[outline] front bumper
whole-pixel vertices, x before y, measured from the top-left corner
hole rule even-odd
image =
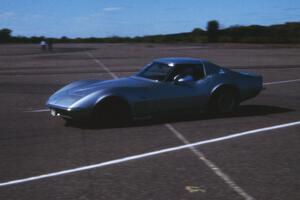
[[[71,109],[60,107],[53,105],[47,105],[47,107],[49,107],[51,115],[55,117],[62,117],[62,118],[75,120],[82,119],[88,119],[91,115],[92,111],[88,109],[81,109],[75,108],[77,109]]]

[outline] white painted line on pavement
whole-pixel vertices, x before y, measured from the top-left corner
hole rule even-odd
[[[194,148],[193,144],[196,145],[206,144],[202,142],[212,143],[208,141],[218,142],[222,140],[217,140],[218,138],[210,140],[200,142],[199,144],[195,143],[190,144],[188,140],[178,131],[170,124],[164,124],[176,137],[182,141],[185,145],[177,147],[162,150],[134,156],[124,158],[88,166],[76,168],[75,169],[67,170],[62,171],[34,177],[30,177],[30,178],[7,182],[9,184],[16,184],[20,182],[25,182],[34,180],[39,179],[62,175],[64,174],[73,173],[79,171],[102,167],[127,161],[155,155],[172,151],[180,150],[183,147],[188,148],[201,160],[211,169],[226,183],[235,191],[244,198],[249,200],[254,198],[248,194],[240,187],[227,175],[218,167],[211,161],[206,158],[203,153]],[[86,52],[88,56],[92,59],[102,68],[115,79],[119,77],[116,74],[110,71],[110,69],[105,66],[99,59],[95,58],[93,54],[89,52]],[[291,80],[272,82],[268,83],[264,83],[264,85],[269,85],[283,83],[298,81],[298,80]],[[36,110],[31,112],[42,112],[47,110],[45,108],[40,110]],[[225,138],[232,139],[227,136],[221,138]],[[263,129],[261,131],[267,131]],[[239,135],[235,137],[240,137]],[[246,132],[244,133],[251,134]]]
[[[49,109],[37,109],[35,110],[28,110],[23,112],[35,113],[44,112],[48,112],[51,110]]]
[[[300,125],[300,121],[297,121],[289,123],[283,124],[262,128],[243,132],[233,134],[206,140],[196,142],[192,143],[164,149],[159,150],[141,154],[130,156],[109,161],[104,162],[91,165],[84,166],[76,168],[59,171],[40,175],[10,181],[4,182],[0,182],[0,187],[3,187],[11,185],[19,184],[27,182],[30,182],[42,179],[74,173],[89,170],[98,168],[102,168],[106,166],[110,166],[127,162],[132,161],[163,154],[177,151],[207,144],[219,142],[241,137],[243,136],[247,136],[278,129],[280,129]]]
[[[115,79],[119,78],[118,77],[115,73],[111,72],[110,69],[107,68],[99,59],[95,58],[95,56],[91,53],[87,51],[88,52],[86,52],[89,57],[95,61],[93,62],[95,62],[101,67],[111,76]]]
[[[220,178],[232,189],[245,199],[248,200],[252,200],[255,199],[251,196],[238,185],[233,181],[233,179],[226,174],[214,163],[211,160],[207,159],[205,155],[193,146],[189,148],[198,158],[199,159],[204,162],[205,166],[206,165]],[[179,139],[185,144],[190,144],[190,142],[176,129],[172,125],[168,124],[164,125],[172,132],[173,132],[175,136]]]
[[[230,187],[241,196],[247,200],[252,200],[253,198],[248,194],[239,186],[227,175],[218,167],[211,161],[207,159],[204,155],[204,154],[197,150],[193,147],[190,147],[191,152],[195,154],[200,160],[204,162],[205,166],[206,165]],[[183,135],[176,130],[171,124],[164,124],[164,126],[168,128],[175,136],[185,144],[189,144],[189,142],[185,139]],[[115,79],[119,77],[118,76],[112,72],[99,60],[94,57],[92,53],[88,52],[87,53],[88,55],[106,71]]]
[[[285,80],[281,81],[269,82],[263,83],[263,85],[270,85],[281,84],[295,82],[299,82],[300,80],[300,79],[295,79],[291,80]]]

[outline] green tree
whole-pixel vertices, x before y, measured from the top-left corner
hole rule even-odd
[[[60,38],[60,42],[65,43],[67,43],[71,41],[72,40],[67,37],[67,36],[63,36]]]
[[[216,20],[212,20],[207,23],[207,32],[208,42],[218,42],[219,36],[219,22]]]
[[[0,32],[0,42],[3,43],[9,42],[11,39],[11,35],[12,31],[9,29],[4,28],[6,29],[1,29]]]
[[[195,34],[202,34],[204,31],[200,28],[196,28],[192,30],[192,33]]]

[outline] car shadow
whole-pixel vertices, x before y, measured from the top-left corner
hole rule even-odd
[[[137,120],[133,122],[124,124],[116,124],[113,122],[103,125],[87,122],[66,122],[65,125],[67,127],[74,127],[82,129],[104,129],[113,128],[136,127],[161,124],[189,121],[206,120],[212,119],[233,118],[247,117],[256,116],[261,116],[275,114],[284,113],[294,111],[293,109],[286,108],[274,106],[262,105],[241,105],[232,113],[228,114],[216,115],[207,113],[203,113],[197,114],[199,113],[190,112],[174,114],[167,116],[154,117],[153,119],[141,120]]]

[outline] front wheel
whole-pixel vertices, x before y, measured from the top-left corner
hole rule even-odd
[[[131,122],[131,116],[129,107],[125,103],[114,101],[109,101],[105,102],[100,103],[102,104],[97,105],[94,111],[93,116],[93,122],[98,125],[104,126],[108,126],[117,125],[117,126],[122,125],[120,126],[126,125]]]
[[[235,90],[227,89],[225,89],[218,92],[214,95],[213,96],[210,105],[210,111],[211,109],[214,113],[221,114],[231,113],[238,105],[239,104],[237,92],[233,91]]]

